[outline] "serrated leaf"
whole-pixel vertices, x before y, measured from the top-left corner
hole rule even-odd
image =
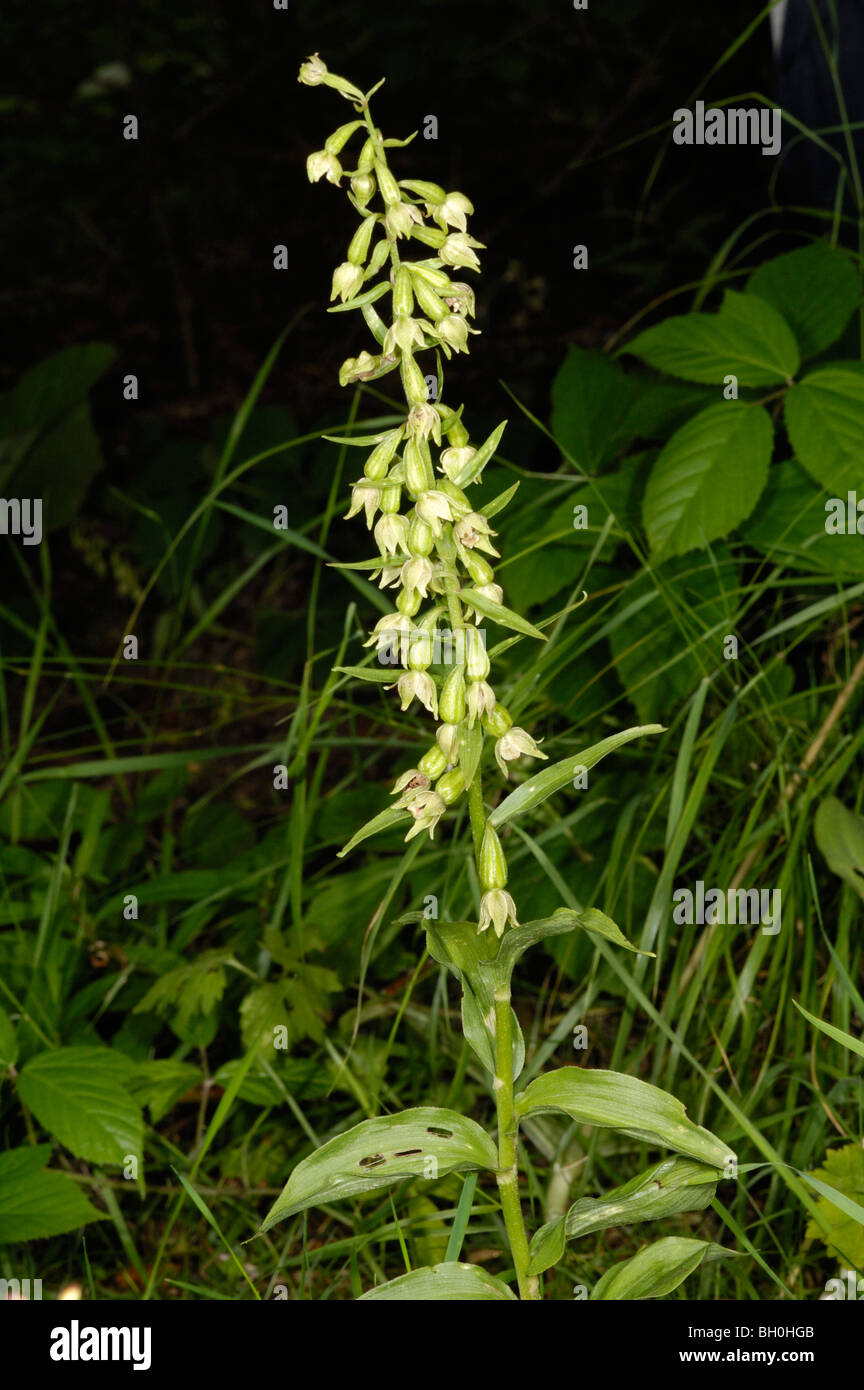
[[[737,1258],[737,1253],[714,1243],[679,1237],[667,1237],[654,1242],[629,1259],[618,1263],[605,1273],[590,1293],[590,1301],[633,1301],[664,1297],[676,1288],[701,1265],[725,1258]]]
[[[515,1301],[515,1296],[506,1284],[477,1266],[452,1261],[415,1270],[363,1294],[359,1301]]]
[[[725,401],[706,408],[676,431],[663,448],[648,480],[643,503],[644,522],[652,549],[658,554],[679,555],[726,536],[752,513],[767,480],[773,446],[773,425],[766,410],[737,401]]]
[[[842,366],[827,366],[815,370],[787,392],[785,400],[785,421],[791,444],[798,459],[818,484],[845,500],[847,491],[860,488],[862,476],[862,442],[864,438],[864,374]]]
[[[643,1221],[656,1220],[688,1211],[702,1210],[709,1205],[715,1195],[716,1185],[722,1174],[716,1170],[689,1159],[669,1157],[600,1198],[583,1197],[573,1203],[565,1216],[539,1229],[531,1243],[531,1273],[540,1273],[561,1259],[566,1239],[577,1239],[599,1231]],[[545,1263],[560,1247],[560,1252],[549,1263]]]
[[[460,589],[459,596],[461,600],[498,624],[527,636],[529,636],[545,641],[546,637],[540,630],[512,610],[479,593],[474,589]]]
[[[82,1046],[61,1048],[36,1054],[19,1073],[18,1086],[20,1097],[48,1132],[78,1157],[91,1162],[121,1164],[127,1154],[140,1155],[142,1142],[142,1119],[140,1107],[129,1095],[128,1084],[133,1067],[129,1059],[107,1048]]]
[[[343,858],[364,840],[375,834],[390,828],[410,818],[409,813],[391,805],[374,817],[361,827],[342,849],[338,852],[337,857]]]
[[[52,1154],[50,1144],[10,1150],[0,1155],[0,1243],[15,1243],[64,1234],[92,1221],[106,1219],[107,1213],[100,1211],[90,1203],[81,1187],[68,1175],[44,1169]]]
[[[558,1111],[579,1122],[612,1129],[651,1144],[660,1144],[715,1168],[723,1169],[735,1159],[734,1153],[714,1134],[689,1120],[684,1105],[667,1092],[637,1078],[618,1072],[569,1066],[552,1071],[536,1078],[517,1099],[516,1108],[519,1116]]]
[[[864,573],[864,536],[857,532],[845,534],[826,534],[826,508],[824,492],[795,459],[787,459],[770,467],[766,488],[755,511],[739,531],[742,540],[778,561],[793,561],[795,569],[858,576]]]
[[[578,771],[583,768],[587,770],[594,766],[609,753],[630,741],[644,735],[663,732],[663,726],[656,724],[648,724],[637,726],[610,736],[585,750],[557,763],[528,779],[507,796],[490,815],[489,822],[496,828],[517,816],[534,809],[554,793],[573,781]]]
[[[762,264],[749,279],[747,289],[781,313],[796,337],[804,360],[823,351],[839,338],[860,300],[860,288],[855,267],[847,255],[822,239],[776,257]]]
[[[372,1191],[412,1177],[436,1179],[454,1171],[496,1168],[497,1156],[493,1141],[475,1122],[449,1109],[421,1107],[395,1115],[367,1120],[323,1145],[298,1164],[261,1226],[261,1234],[290,1215],[314,1206]]]
[[[592,474],[611,458],[630,437],[625,419],[641,393],[641,386],[625,374],[617,362],[604,353],[572,346],[553,381],[552,398],[551,431],[556,441],[585,472]]]
[[[818,846],[832,872],[836,874],[864,900],[864,817],[849,810],[835,797],[829,797],[820,803],[814,821],[814,835]]]
[[[754,295],[727,290],[717,314],[695,313],[671,317],[638,335],[625,349],[660,370],[688,381],[722,386],[726,375],[735,375],[740,386],[761,386],[781,383],[793,377],[800,363],[800,355],[794,336],[785,320],[771,305]]]
[[[825,1157],[824,1166],[802,1175],[818,1193],[817,1206],[828,1227],[828,1235],[812,1217],[807,1225],[806,1236],[824,1242],[832,1254],[845,1264],[850,1261],[864,1268],[864,1224],[862,1220],[860,1199],[864,1191],[864,1149],[859,1141],[828,1150]]]

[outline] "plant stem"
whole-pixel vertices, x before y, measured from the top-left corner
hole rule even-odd
[[[496,1073],[494,1085],[498,1125],[498,1170],[496,1174],[503,1216],[516,1272],[520,1296],[523,1300],[538,1301],[541,1297],[538,1277],[528,1275],[529,1250],[519,1195],[517,1156],[518,1133],[513,1090],[512,1023],[509,986],[500,986],[495,992]]]

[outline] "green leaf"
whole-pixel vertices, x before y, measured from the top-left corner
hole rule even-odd
[[[454,481],[456,486],[463,489],[471,483],[478,479],[484,467],[493,457],[507,424],[507,420],[503,420],[497,427],[466,464]]]
[[[383,685],[394,683],[394,673],[392,669],[384,670],[379,668],[362,666],[337,666],[332,668],[337,673],[344,674],[355,679]]]
[[[107,1214],[96,1209],[87,1199],[81,1187],[71,1178],[58,1172],[43,1171],[52,1153],[48,1144],[10,1150],[0,1155],[0,1243],[15,1243],[64,1234],[92,1221],[106,1219]]]
[[[793,377],[800,363],[798,347],[788,324],[771,305],[754,295],[727,290],[718,314],[697,313],[671,317],[642,333],[624,349],[658,369],[688,381],[721,385],[727,375],[735,375],[740,386],[762,386],[781,383]]]
[[[653,956],[654,952],[644,952],[632,945],[613,921],[597,909],[590,909],[580,912],[567,908],[558,908],[551,917],[521,924],[517,930],[508,931],[503,938],[496,958],[486,969],[494,972],[499,980],[509,982],[515,964],[530,947],[546,938],[565,934],[579,928],[604,938],[635,953]]]
[[[502,511],[509,503],[515,495],[520,486],[520,482],[517,481],[500,494],[490,501],[483,503],[482,508],[483,513],[486,518],[490,519]]]
[[[495,1069],[494,1037],[485,1021],[494,1014],[494,991],[500,977],[497,968],[498,940],[490,933],[479,933],[475,923],[459,922],[438,924],[427,927],[427,948],[432,958],[451,969],[459,978],[463,989],[462,1012],[463,1030],[468,1041],[486,1069],[494,1075]],[[525,1053],[523,1037],[517,1016],[511,1007],[513,1042],[513,1068],[514,1078],[520,1074],[524,1065]]]
[[[449,1109],[420,1107],[395,1115],[367,1120],[329,1141],[298,1164],[261,1226],[261,1234],[280,1221],[309,1207],[361,1194],[413,1177],[437,1179],[449,1173],[479,1168],[494,1170],[497,1164],[496,1148],[487,1134],[473,1121]]]
[[[826,534],[826,515],[825,494],[795,459],[787,459],[770,467],[766,488],[755,511],[739,532],[741,539],[771,557],[775,562],[792,561],[796,569],[859,576],[864,572],[864,536],[857,532],[846,534]]]
[[[638,737],[649,734],[663,732],[663,726],[656,724],[648,724],[621,731],[574,755],[543,770],[523,783],[507,796],[490,815],[489,822],[496,828],[517,816],[534,809],[561,788],[572,783],[579,770],[591,768],[609,753]]]
[[[825,1243],[829,1251],[844,1264],[850,1261],[864,1268],[864,1225],[862,1221],[860,1203],[854,1200],[864,1194],[864,1149],[858,1141],[826,1151],[824,1167],[802,1175],[819,1194],[817,1206],[829,1229],[828,1235],[812,1217],[806,1229],[807,1239],[815,1238]]]
[[[605,1273],[591,1291],[591,1301],[634,1301],[663,1297],[675,1289],[702,1264],[726,1258],[737,1258],[737,1253],[714,1243],[679,1237],[667,1237],[654,1242],[629,1259],[618,1263]]]
[[[140,1107],[129,1095],[128,1086],[134,1064],[121,1054],[104,1047],[77,1046],[60,1048],[37,1054],[21,1070],[18,1080],[19,1096],[48,1132],[80,1159],[97,1163],[121,1164],[126,1155],[140,1155],[142,1143],[142,1117]]]
[[[565,1239],[576,1239],[595,1232],[643,1221],[660,1219],[687,1211],[703,1210],[714,1198],[717,1182],[723,1175],[716,1170],[688,1159],[670,1158],[662,1161],[600,1198],[579,1198],[570,1208],[565,1216],[540,1228],[531,1242],[531,1273],[539,1273],[558,1261],[560,1254],[548,1264],[544,1262],[559,1246],[563,1254]],[[547,1229],[560,1224],[560,1232]]]
[[[4,1009],[0,1006],[0,1072],[14,1065],[18,1056],[18,1043],[15,1029],[13,1023]]]
[[[864,1057],[864,1041],[824,1021],[817,1018],[801,1006],[796,1000],[791,1001],[802,1015],[814,1026],[824,1034],[859,1056]]]
[[[854,264],[845,253],[820,240],[767,261],[756,270],[748,282],[747,291],[758,296],[782,314],[795,336],[804,360],[822,352],[839,338],[860,300],[860,289]]]
[[[358,1301],[515,1301],[515,1296],[506,1284],[477,1266],[453,1261],[415,1270],[365,1293]]]
[[[585,472],[593,475],[631,437],[624,423],[628,412],[641,392],[641,387],[625,375],[619,364],[605,353],[571,346],[553,384],[550,429],[556,441]]]
[[[828,488],[837,496],[845,498],[846,492],[860,487],[862,475],[862,441],[864,437],[864,374],[842,366],[827,366],[816,370],[787,392],[785,403],[785,421],[791,443],[798,459],[820,486]]]
[[[517,1099],[517,1113],[521,1116],[551,1111],[562,1112],[578,1122],[614,1129],[650,1144],[661,1144],[715,1168],[723,1169],[735,1159],[734,1153],[714,1134],[689,1120],[684,1105],[670,1094],[644,1081],[618,1072],[570,1066],[552,1071],[536,1078]]]
[[[473,589],[460,589],[459,596],[461,600],[498,624],[526,635],[545,641],[546,637],[540,630],[512,610],[479,593]]]
[[[565,1217],[561,1216],[548,1221],[536,1231],[530,1242],[530,1257],[528,1271],[530,1275],[540,1274],[558,1264],[564,1254],[566,1242]]]
[[[477,721],[470,730],[464,721],[459,727],[459,766],[464,776],[466,789],[470,787],[473,781],[480,762],[484,737],[481,725]]]
[[[336,856],[340,858],[344,857],[364,840],[379,832],[390,828],[409,818],[409,813],[391,805],[363,825]]]
[[[846,883],[864,900],[864,817],[845,808],[836,797],[827,797],[819,806],[814,821],[814,833],[816,842],[830,869]]]
[[[653,551],[678,556],[693,548],[703,548],[712,541],[726,536],[752,513],[767,480],[773,445],[773,425],[766,410],[737,401],[725,401],[706,408],[675,432],[663,449],[650,475],[643,502],[644,522]]]
[[[140,1104],[149,1106],[152,1123],[157,1124],[181,1097],[201,1086],[204,1075],[199,1067],[175,1058],[157,1059],[142,1061],[129,1082],[131,1092]]]

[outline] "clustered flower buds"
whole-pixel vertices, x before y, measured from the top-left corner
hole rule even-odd
[[[352,385],[398,370],[406,402],[405,417],[395,429],[347,442],[373,446],[353,487],[347,518],[362,513],[380,554],[374,571],[382,588],[398,588],[394,612],[380,620],[365,645],[377,647],[378,657],[403,668],[395,683],[403,711],[416,700],[440,722],[434,743],[417,765],[396,779],[397,806],[414,819],[407,840],[427,829],[431,837],[445,810],[465,793],[465,778],[459,765],[462,736],[478,724],[496,739],[495,757],[506,778],[508,763],[523,755],[545,758],[532,736],[515,727],[489,681],[490,664],[480,623],[485,605],[502,603],[503,591],[486,556],[498,557],[489,520],[465,495],[496,451],[506,420],[479,446],[472,445],[461,415],[429,391],[431,362],[423,369],[417,355],[435,350],[446,358],[469,350],[476,299],[470,285],[450,275],[457,267],[479,272],[481,243],[468,232],[468,219],[475,211],[466,195],[424,180],[397,180],[387,162],[387,147],[408,141],[385,140],[370,118],[368,98],[350,83],[330,72],[317,53],[301,66],[298,80],[306,85],[329,85],[353,103],[361,118],[339,127],[307,161],[308,178],[341,187],[348,179],[348,199],[362,220],[331,280],[335,312],[357,307],[375,340],[375,352],[364,348],[341,364],[339,384]],[[515,904],[505,891],[506,865],[496,834],[488,825],[483,844],[480,931],[492,923],[499,936],[509,919],[516,926]],[[441,679],[428,669],[441,663],[439,628],[447,627],[449,672]],[[344,150],[357,133],[364,138],[353,169]],[[392,319],[386,324],[375,306],[389,293]],[[412,242],[421,254],[409,261]]]

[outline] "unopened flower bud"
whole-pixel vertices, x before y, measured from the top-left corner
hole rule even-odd
[[[401,200],[401,195],[398,184],[388,166],[383,161],[376,159],[374,167],[382,197],[387,204],[399,204]]]
[[[481,886],[484,891],[504,889],[507,883],[507,871],[506,860],[497,833],[487,820],[485,828],[479,857],[478,870]]]
[[[393,481],[393,474],[391,470],[381,490],[380,510],[386,515],[395,515],[400,510],[402,485]]]
[[[414,194],[428,203],[435,205],[443,203],[447,195],[441,186],[432,182],[416,180],[399,180],[399,186]]]
[[[364,473],[366,477],[379,482],[387,475],[387,471],[403,434],[402,428],[390,430],[375,447],[368,457],[364,466]]]
[[[488,676],[490,669],[490,659],[486,650],[483,631],[470,626],[465,629],[466,647],[466,673],[469,679],[483,681]]]
[[[502,937],[509,917],[513,927],[518,927],[515,903],[510,894],[502,890],[493,890],[484,894],[481,899],[478,932],[483,932],[492,924],[498,938]]]
[[[421,278],[417,277],[413,280],[415,296],[420,306],[432,321],[436,322],[448,314],[448,307],[444,300],[440,298],[433,288]]]
[[[455,665],[450,671],[444,681],[441,691],[439,702],[440,717],[447,725],[456,726],[464,720],[466,715],[466,692],[464,668],[460,665]]]
[[[436,743],[426,751],[418,764],[418,770],[427,777],[433,780],[438,779],[447,769],[447,758]]]
[[[494,737],[499,738],[506,733],[512,726],[512,718],[509,712],[503,704],[496,703],[493,711],[483,719],[483,723],[485,730]]]
[[[413,356],[410,352],[402,352],[400,364],[400,373],[404,391],[409,404],[425,404],[428,399],[428,391],[423,373]]]
[[[363,120],[356,120],[342,125],[328,137],[325,143],[325,147],[328,152],[337,155],[341,152],[348,140],[363,124]]]
[[[434,535],[430,526],[415,514],[410,518],[408,537],[408,548],[410,553],[415,556],[427,556],[431,554],[434,544]]]
[[[392,302],[393,312],[395,316],[411,315],[414,303],[413,282],[407,266],[400,264],[394,276]]]
[[[406,443],[403,458],[406,486],[411,494],[416,496],[434,488],[434,477],[428,443],[420,436],[411,436]]]
[[[377,219],[374,215],[370,215],[361,222],[348,247],[347,256],[348,262],[358,267],[362,267],[366,260],[372,235],[376,224]]]
[[[373,170],[375,164],[376,154],[375,142],[371,136],[366,139],[361,149],[358,159],[358,171],[361,173],[367,173]]]
[[[363,285],[364,277],[362,267],[347,261],[340,264],[333,273],[330,299],[340,298],[343,303],[354,297]]]
[[[335,186],[339,186],[339,181],[342,175],[342,167],[336,155],[325,150],[315,152],[308,157],[306,162],[307,176],[310,182],[314,183],[323,178]]]
[[[402,587],[400,592],[396,600],[397,606],[401,612],[410,617],[415,616],[422,604],[422,597],[418,591]]]
[[[455,768],[439,777],[434,790],[444,801],[447,806],[452,805],[463,793],[465,789],[465,778],[461,769]]]
[[[359,173],[351,179],[351,189],[360,206],[365,206],[375,194],[376,188],[376,181],[374,175],[370,173]]]

